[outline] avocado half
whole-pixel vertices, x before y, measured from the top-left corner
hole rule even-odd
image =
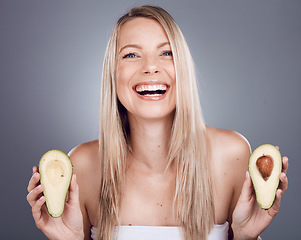
[[[72,164],[67,154],[60,150],[50,150],[44,154],[40,160],[39,165],[40,181],[44,188],[43,193],[45,197],[47,209],[51,217],[60,217],[64,210],[65,202],[68,189],[71,181],[73,170]]]
[[[273,204],[275,199],[276,193],[279,183],[279,177],[282,170],[282,160],[280,152],[276,147],[270,144],[263,144],[255,149],[252,153],[249,160],[249,170],[250,176],[252,180],[256,195],[256,199],[259,206],[263,209],[269,209]]]

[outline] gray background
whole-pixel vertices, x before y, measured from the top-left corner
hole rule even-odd
[[[0,239],[45,239],[42,233],[36,228],[31,215],[31,210],[26,200],[26,187],[31,174],[32,165],[37,165],[43,153],[49,149],[58,148],[67,152],[77,144],[97,138],[98,133],[99,95],[101,68],[106,43],[115,21],[129,8],[144,3],[158,4],[170,12],[175,18],[185,35],[195,60],[200,81],[201,99],[207,124],[216,127],[236,130],[244,135],[254,148],[263,143],[272,143],[281,147],[281,152],[290,158],[289,181],[289,189],[283,197],[281,211],[262,235],[263,239],[301,239],[300,208],[299,204],[301,195],[300,180],[300,148],[301,58],[301,1],[285,0],[222,0],[194,1],[190,0],[140,1],[123,0],[115,1],[92,1],[0,0],[0,54],[1,58],[0,71],[1,86],[0,91],[1,117],[1,198]]]

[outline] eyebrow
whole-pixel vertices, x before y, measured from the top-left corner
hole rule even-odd
[[[164,42],[160,44],[159,43],[158,48],[164,47],[166,45],[170,45],[170,42]]]
[[[119,53],[123,51],[124,49],[129,48],[133,48],[142,49],[142,47],[140,45],[136,44],[128,44],[124,46],[119,50]],[[157,47],[157,48],[161,48],[165,46],[166,45],[170,45],[170,42],[162,42],[164,43],[160,43]]]
[[[124,46],[119,50],[119,54],[121,52],[126,48],[135,48],[142,49],[142,47],[136,44],[128,44]]]

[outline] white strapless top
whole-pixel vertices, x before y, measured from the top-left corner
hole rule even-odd
[[[182,234],[181,227],[167,226],[120,226],[118,231],[118,227],[115,227],[114,231],[114,235],[113,239],[115,240],[118,233],[118,240],[182,240]],[[228,222],[223,223],[225,224],[216,225],[212,228],[210,233],[208,236],[208,240],[228,240],[228,232],[229,226]],[[97,229],[92,225],[91,232],[91,239],[97,239]]]

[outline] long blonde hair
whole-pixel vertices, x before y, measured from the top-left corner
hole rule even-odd
[[[118,100],[116,90],[116,64],[117,40],[120,29],[125,22],[137,17],[156,19],[165,29],[171,45],[176,73],[176,94],[177,102],[169,146],[169,151],[168,155],[169,165],[173,162],[176,167],[176,186],[174,202],[179,224],[183,226],[184,236],[186,240],[201,239],[206,239],[214,223],[214,207],[210,165],[210,148],[206,133],[206,129],[202,114],[197,88],[194,64],[186,42],[182,33],[172,17],[160,7],[147,5],[136,7],[120,18],[114,28],[108,43],[103,64],[100,118],[99,148],[102,168],[99,201],[99,215],[98,224],[99,240],[112,240],[114,226],[119,225],[119,211],[124,183],[127,153],[130,147],[129,137],[130,129],[126,110]]]

